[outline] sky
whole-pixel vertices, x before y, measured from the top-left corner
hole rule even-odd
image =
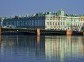
[[[12,16],[19,15],[17,16],[21,15],[32,14],[40,12],[56,12],[61,9],[62,9],[66,12],[64,13],[71,14],[84,14],[84,0],[0,0],[0,16],[2,17],[9,16],[7,17]]]

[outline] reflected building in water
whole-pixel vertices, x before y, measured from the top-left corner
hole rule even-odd
[[[29,55],[34,55],[36,57],[41,57],[39,56],[43,57],[44,57],[45,52],[44,54],[45,50],[44,47],[45,49],[45,38],[44,37],[40,37],[43,38],[41,40],[35,36],[31,36],[21,35],[12,35],[14,36],[10,35],[5,36],[7,35],[3,36],[2,35],[2,39],[3,39],[1,44],[0,53],[1,55],[3,52],[3,55],[7,55],[5,54],[10,51],[9,55],[13,56],[14,55],[26,53],[24,54]]]
[[[74,58],[79,58],[84,57],[84,41],[83,43],[84,38],[81,36],[69,36],[71,37],[67,36],[69,37],[65,36],[44,36],[38,37],[34,36],[22,35],[6,35],[8,36],[4,35],[6,36],[2,35],[4,36],[0,37],[0,58],[3,57],[11,58],[12,56],[12,58],[21,57],[26,59],[27,61],[28,62],[32,57],[32,60],[36,61],[34,60],[38,59],[36,60],[42,60],[40,61],[44,60],[48,60],[47,61],[48,62],[50,61],[52,62],[58,61],[59,62],[67,62],[66,60]],[[42,62],[46,62],[46,61],[44,61]],[[34,61],[30,61],[32,62]],[[54,60],[56,60],[54,61],[53,61]]]
[[[82,37],[72,36],[73,37],[59,36],[50,36],[52,37],[46,36],[45,39],[45,55],[47,59],[51,59],[52,60],[56,58],[58,60],[62,61],[62,62],[67,58],[68,60],[68,56],[70,58],[74,57],[77,58],[81,56],[83,53],[84,55],[84,45]]]

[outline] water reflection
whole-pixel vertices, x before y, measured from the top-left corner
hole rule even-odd
[[[65,62],[65,60],[70,59],[71,59],[72,62],[72,59],[75,60],[77,60],[74,58],[77,58],[78,61],[78,58],[84,58],[84,57],[82,57],[84,54],[84,45],[83,38],[82,37],[72,36],[73,37],[69,36],[68,37],[64,36],[54,36],[50,37],[46,36],[45,39],[45,56],[49,59],[54,60],[52,59],[56,59],[61,62]],[[83,55],[82,56],[82,54],[83,54]],[[73,61],[74,62],[76,61]]]
[[[8,62],[6,61],[10,62],[14,60],[14,62],[72,62],[70,61],[75,62],[79,62],[84,61],[84,37],[80,36],[67,36],[69,37],[65,36],[44,36],[38,37],[34,36],[22,35],[2,35],[4,36],[0,36],[0,61],[4,62]]]

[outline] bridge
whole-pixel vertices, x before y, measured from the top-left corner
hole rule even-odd
[[[84,35],[84,32],[83,31],[79,31],[65,30],[49,30],[41,29],[39,28],[35,29],[21,28],[4,28],[0,27],[0,35],[5,34],[33,34],[38,36],[43,35]]]

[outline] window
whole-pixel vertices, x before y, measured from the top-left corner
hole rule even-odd
[[[52,25],[51,21],[50,24],[51,25]]]
[[[61,24],[62,26],[62,21]]]
[[[57,25],[57,22],[55,22],[55,25]]]
[[[54,26],[54,21],[53,24]]]
[[[64,25],[65,25],[64,21],[63,24]]]
[[[60,25],[59,21],[58,24],[59,25]]]
[[[49,25],[49,22],[47,22],[47,25]]]

